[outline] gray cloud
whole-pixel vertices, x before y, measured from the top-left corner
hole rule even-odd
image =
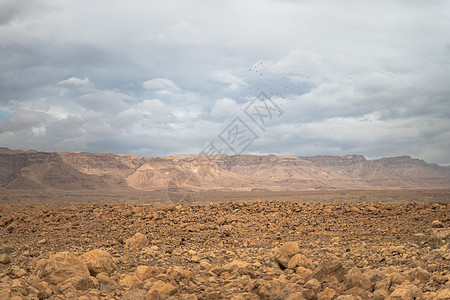
[[[243,2],[175,1],[161,3],[153,1],[78,2],[74,3],[49,0],[44,2],[0,1],[0,144],[11,148],[36,149],[50,151],[82,150],[96,152],[134,153],[142,155],[165,155],[181,153],[199,153],[211,140],[226,150],[218,135],[238,115],[260,136],[247,150],[248,152],[304,155],[357,153],[370,157],[411,155],[433,162],[449,164],[450,101],[449,97],[450,59],[448,31],[450,24],[450,3],[443,1],[385,1],[374,3],[347,1],[336,3],[329,1],[247,1]],[[283,116],[272,120],[263,131],[245,115],[244,109],[260,92],[264,92],[283,109]]]

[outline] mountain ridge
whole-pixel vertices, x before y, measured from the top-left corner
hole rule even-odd
[[[358,154],[339,156],[322,155],[301,157],[290,155],[281,156],[273,155],[176,155],[165,157],[142,157],[132,154],[93,153],[79,151],[59,152],[50,152],[11,150],[7,148],[0,148],[0,187],[10,189],[50,190],[90,190],[113,189],[131,189],[143,191],[170,190],[212,190],[235,191],[270,190],[274,191],[368,189],[407,189],[430,188],[450,188],[450,167],[426,163],[425,161],[407,156],[391,157],[369,160]]]

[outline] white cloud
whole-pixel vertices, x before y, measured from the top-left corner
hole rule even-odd
[[[83,78],[83,79],[75,77],[72,77],[65,80],[58,82],[58,84],[62,85],[66,85],[83,86],[87,86],[91,83],[90,82],[89,78]]]
[[[143,87],[148,90],[159,90],[171,92],[175,92],[179,91],[179,89],[173,81],[169,79],[165,78],[156,78],[143,82]]]
[[[248,85],[244,80],[234,75],[228,70],[224,70],[220,71],[216,71],[211,75],[214,81],[221,83],[228,84],[228,86],[226,89],[227,91],[232,92],[237,91],[241,86],[245,86]]]

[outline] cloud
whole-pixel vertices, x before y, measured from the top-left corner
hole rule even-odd
[[[424,2],[383,1],[377,3],[346,1],[338,3],[329,2],[279,1],[212,2],[200,0],[167,2],[137,1],[133,5],[121,0],[110,3],[64,2],[52,0],[37,2],[4,0],[0,5],[0,142],[7,147],[53,151],[81,149],[96,152],[136,153],[142,155],[162,155],[199,152],[237,116],[242,116],[259,137],[248,149],[249,153],[277,153],[301,155],[357,153],[372,157],[405,154],[419,157],[431,162],[450,163],[448,139],[450,112],[449,94],[450,62],[448,30],[450,23],[450,4],[444,1]],[[241,108],[263,91],[280,105],[284,113],[263,132],[242,114]]]
[[[157,90],[163,92],[176,92],[180,91],[180,90],[172,80],[165,78],[157,78],[149,80],[148,80],[143,83],[143,87],[148,90]]]
[[[58,84],[62,85],[66,85],[83,86],[87,86],[90,84],[90,80],[87,78],[80,79],[82,78],[72,77],[65,80],[58,82]]]
[[[220,83],[228,84],[229,85],[226,89],[226,91],[233,92],[237,91],[241,86],[245,86],[248,85],[244,80],[234,75],[229,71],[227,70],[223,70],[225,71],[219,71],[215,72],[211,75],[213,79],[214,80]]]

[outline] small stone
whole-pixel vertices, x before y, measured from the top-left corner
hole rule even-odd
[[[9,264],[11,262],[11,258],[9,254],[3,253],[5,254],[0,254],[0,263],[5,264]]]
[[[137,232],[134,236],[126,240],[125,241],[125,248],[128,249],[140,250],[149,245],[149,242],[147,238],[144,234],[138,233]]]
[[[435,228],[443,228],[444,226],[444,225],[441,221],[437,220],[434,220],[432,223],[432,227]]]

